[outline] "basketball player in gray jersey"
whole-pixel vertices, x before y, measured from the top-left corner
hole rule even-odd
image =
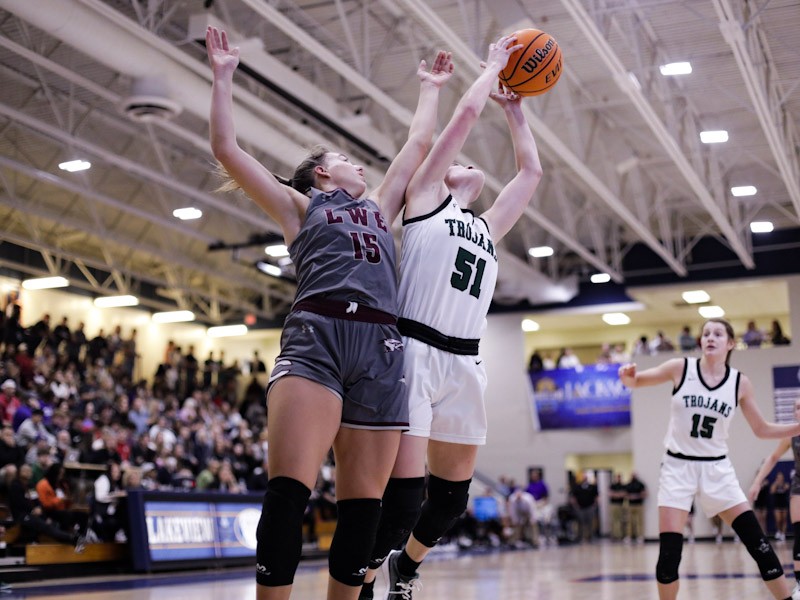
[[[534,139],[522,111],[520,97],[503,89],[492,93],[511,53],[520,47],[513,36],[503,36],[490,48],[484,71],[460,100],[450,121],[408,186],[404,211],[400,276],[400,328],[406,344],[406,379],[409,390],[410,427],[401,442],[397,461],[384,497],[384,511],[361,600],[372,598],[375,570],[384,563],[389,579],[387,598],[409,600],[418,584],[417,570],[423,559],[465,510],[478,448],[487,439],[484,397],[486,374],[478,350],[498,272],[495,246],[520,218],[541,179],[542,171]],[[510,129],[518,172],[486,212],[477,217],[468,208],[480,195],[484,182],[483,172],[454,162],[490,96],[502,107]],[[422,504],[426,454],[429,471],[427,500]],[[412,532],[403,551],[389,552]]]
[[[790,515],[794,536],[792,555],[794,566],[795,585],[791,595],[792,600],[800,600],[800,435],[795,437],[782,439],[772,453],[766,458],[756,475],[748,493],[748,497],[751,503],[754,502],[759,493],[763,480],[767,477],[781,457],[791,448],[794,461],[793,475],[791,480],[790,503]],[[794,417],[800,421],[800,400],[796,400],[794,407]]]
[[[679,586],[678,570],[681,558],[684,528],[695,496],[708,517],[718,516],[732,528],[756,562],[766,586],[776,599],[789,600],[790,595],[781,564],[764,533],[740,485],[727,453],[728,426],[737,408],[741,409],[755,436],[764,439],[775,439],[800,435],[800,424],[778,424],[765,421],[756,403],[753,386],[748,377],[728,365],[736,340],[732,326],[724,319],[709,319],[703,326],[701,338],[702,358],[671,359],[656,367],[638,373],[635,363],[619,367],[619,375],[623,384],[632,388],[672,383],[671,416],[665,441],[666,453],[662,461],[658,493],[660,549],[656,572],[660,600],[675,600]]]
[[[269,480],[258,530],[256,578],[258,600],[284,600],[289,598],[301,551],[302,517],[323,459],[333,445],[336,460],[338,523],[329,554],[328,600],[355,600],[362,584],[380,515],[382,496],[397,453],[401,431],[408,427],[408,409],[403,376],[403,345],[396,325],[397,297],[394,245],[388,226],[398,214],[408,182],[428,151],[435,124],[439,89],[453,72],[449,54],[440,51],[430,73],[423,62],[417,70],[421,85],[418,107],[410,128],[409,139],[391,165],[382,184],[365,199],[366,184],[362,168],[351,163],[346,155],[317,147],[297,169],[288,187],[237,145],[232,114],[232,80],[238,61],[238,49],[230,47],[225,33],[210,27],[205,38],[213,74],[210,132],[213,153],[235,183],[280,226],[298,273],[298,294],[283,331],[280,351],[268,386]]]

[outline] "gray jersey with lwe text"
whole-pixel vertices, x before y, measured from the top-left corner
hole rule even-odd
[[[376,203],[369,199],[354,199],[341,188],[328,192],[313,189],[305,220],[297,236],[289,248],[290,256],[295,265],[298,283],[295,302],[314,296],[322,295],[334,300],[355,302],[393,315],[397,315],[397,290],[395,245],[389,226]]]

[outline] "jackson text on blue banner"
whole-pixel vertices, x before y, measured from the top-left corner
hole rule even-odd
[[[612,364],[585,365],[578,369],[557,369],[530,373],[533,393],[533,407],[538,417],[539,425],[542,430],[553,429],[630,426],[630,390],[623,385],[618,376],[619,365]]]

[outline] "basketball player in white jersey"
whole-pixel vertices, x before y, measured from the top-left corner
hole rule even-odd
[[[522,215],[543,175],[536,145],[521,107],[521,98],[502,88],[492,93],[511,53],[518,48],[514,36],[504,36],[491,46],[484,71],[460,101],[450,121],[409,184],[403,221],[400,275],[400,328],[406,347],[406,381],[409,389],[410,429],[403,435],[398,458],[384,497],[382,518],[366,581],[374,581],[374,572],[385,560],[389,576],[388,598],[409,600],[417,584],[419,564],[467,507],[468,491],[479,446],[485,444],[487,424],[484,406],[485,370],[478,348],[495,286],[498,268],[496,245]],[[487,211],[478,217],[468,208],[481,194],[485,175],[475,168],[454,162],[490,96],[503,108],[512,137],[518,171]],[[426,501],[422,505],[426,452],[430,474]],[[359,598],[366,600],[373,597],[372,585],[366,583]],[[388,553],[413,530],[404,550]]]
[[[792,600],[800,600],[800,435],[795,437],[782,439],[774,450],[762,465],[756,475],[748,493],[749,501],[754,502],[760,491],[762,482],[769,474],[780,459],[787,451],[791,448],[794,462],[794,474],[791,480],[790,503],[790,515],[794,536],[792,555],[794,566],[795,584],[792,594]],[[794,417],[800,421],[800,400],[796,400],[794,407]]]
[[[661,468],[658,494],[660,549],[656,572],[660,600],[675,600],[679,589],[678,572],[683,542],[683,532],[694,496],[709,518],[717,515],[732,528],[756,562],[766,586],[776,599],[789,600],[790,595],[781,564],[760,526],[742,489],[727,454],[728,428],[737,408],[741,410],[755,435],[763,439],[775,439],[800,435],[800,424],[778,424],[765,421],[755,401],[753,385],[747,377],[729,366],[729,357],[736,343],[732,326],[724,319],[710,319],[704,324],[701,339],[702,358],[678,358],[669,360],[657,367],[638,372],[635,364],[625,364],[618,370],[621,381],[630,388],[672,383],[671,416],[665,441],[666,451]]]

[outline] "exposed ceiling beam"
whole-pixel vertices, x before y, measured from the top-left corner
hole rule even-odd
[[[759,26],[760,21],[756,15],[751,20],[746,31],[737,19],[729,0],[712,0],[720,22],[720,30],[726,42],[730,46],[754,108],[797,215],[800,216],[800,172],[796,148],[800,148],[800,142],[796,135],[792,118],[786,112],[786,108],[781,106],[781,99],[785,96],[779,79],[774,71],[774,64],[768,55],[765,40]],[[754,57],[750,51],[757,53]]]
[[[637,218],[613,192],[562,142],[559,135],[553,130],[528,107],[523,104],[526,117],[539,141],[548,147],[572,169],[590,190],[602,199],[610,209],[620,217],[633,232],[657,254],[676,273],[682,276],[687,276],[686,267],[675,258],[660,242],[647,226],[641,222]],[[410,13],[416,15],[418,22],[423,25],[434,35],[440,38],[452,48],[454,54],[462,56],[466,62],[456,73],[462,77],[477,77],[480,73],[479,61],[485,57],[479,56],[429,7],[421,0],[400,0]],[[615,271],[609,265],[604,271],[609,272]],[[577,252],[574,242],[570,247]]]
[[[741,262],[748,269],[755,269],[755,263],[751,254],[743,243],[741,233],[737,232],[709,191],[707,184],[696,172],[687,158],[685,153],[671,134],[641,90],[640,86],[632,80],[629,73],[620,60],[612,47],[603,36],[596,24],[579,0],[560,0],[574,21],[595,50],[597,55],[609,70],[616,85],[628,96],[663,148],[673,161],[690,186],[704,208],[716,223]]]

